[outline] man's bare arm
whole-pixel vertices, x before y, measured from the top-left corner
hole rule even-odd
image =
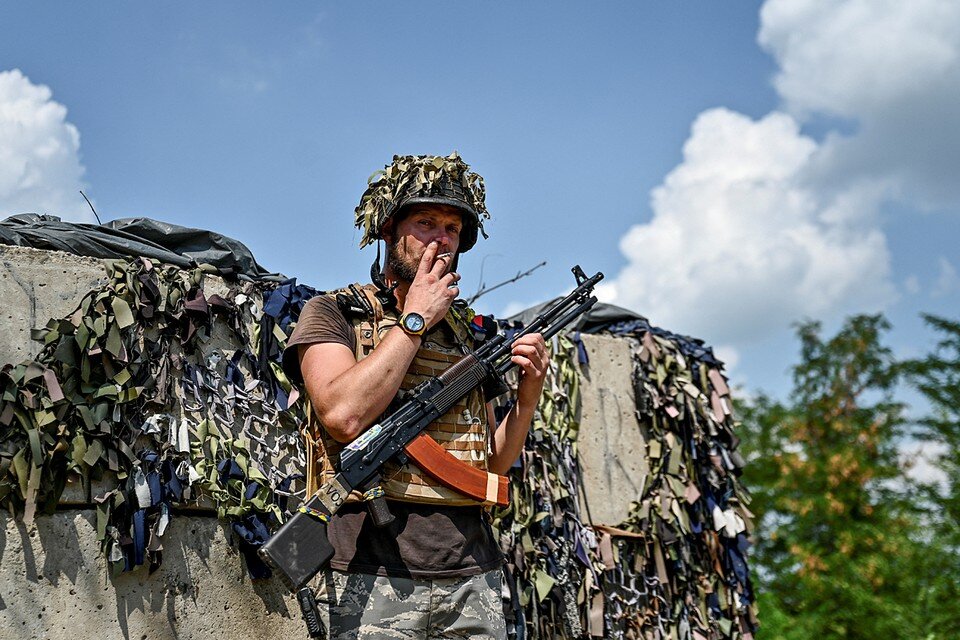
[[[520,377],[517,402],[501,423],[495,427],[493,442],[493,452],[488,461],[488,467],[491,472],[503,475],[507,472],[521,452],[542,392],[549,358],[543,338],[540,334],[530,334],[517,340],[513,347],[512,361],[520,366]],[[488,416],[490,425],[495,425],[492,408],[488,403]]]
[[[407,334],[398,326],[388,332],[376,348],[359,363],[348,347],[335,343],[317,343],[299,346],[298,352],[304,383],[316,415],[333,438],[341,442],[350,442],[362,433],[387,407],[398,391],[404,376],[420,346],[421,338]],[[450,257],[437,258],[438,245],[434,242],[429,245],[421,258],[417,274],[404,296],[403,310],[423,315],[427,327],[432,327],[443,318],[459,290],[452,286],[458,276],[453,273],[445,273]]]
[[[316,415],[333,438],[341,442],[350,442],[362,433],[387,407],[398,391],[404,375],[419,347],[421,338],[406,333],[399,328],[390,330],[375,350],[361,361],[357,362],[352,351],[346,346],[336,343],[317,343],[300,346],[299,353],[305,386]]]

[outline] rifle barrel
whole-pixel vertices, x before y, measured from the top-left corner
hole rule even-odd
[[[568,311],[558,320],[544,330],[543,333],[544,340],[548,340],[561,331],[568,324],[593,306],[597,301],[596,296],[592,296]],[[502,375],[512,366],[512,362],[509,357],[510,353],[506,353],[506,359],[499,361],[496,367],[497,372]]]
[[[553,305],[546,311],[538,315],[519,332],[514,336],[514,340],[524,335],[541,332],[541,328],[554,319],[566,313],[566,309],[572,304],[582,303],[592,292],[594,286],[605,277],[602,272],[598,272],[593,276],[588,278],[581,283],[568,295]]]

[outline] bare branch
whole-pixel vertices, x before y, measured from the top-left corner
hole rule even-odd
[[[483,295],[508,284],[515,282],[531,274],[537,269],[547,264],[547,261],[543,261],[524,272],[518,272],[513,278],[506,280],[488,288],[481,288],[476,293],[467,300],[468,305],[473,305],[475,301]],[[483,284],[481,279],[481,287]]]

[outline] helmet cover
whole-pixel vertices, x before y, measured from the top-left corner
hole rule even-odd
[[[478,231],[487,237],[481,220],[491,218],[485,206],[485,188],[483,178],[470,170],[468,166],[455,151],[448,156],[394,156],[392,163],[368,178],[368,186],[355,211],[355,225],[364,232],[360,242],[361,248],[380,239],[383,227],[388,220],[408,204],[429,203],[446,204],[457,208],[462,212],[463,228],[461,233],[459,251],[466,252],[475,244]]]

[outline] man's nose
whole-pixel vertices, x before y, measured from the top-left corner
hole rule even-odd
[[[439,230],[434,233],[431,240],[438,242],[438,248],[440,253],[449,250],[451,237],[449,233],[444,230]]]

